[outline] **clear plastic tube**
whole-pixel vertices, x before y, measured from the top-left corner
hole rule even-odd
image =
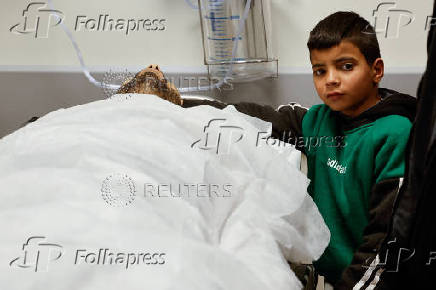
[[[65,26],[63,22],[60,23],[60,24],[62,28],[70,40],[75,50],[81,66],[82,71],[86,77],[89,81],[91,83],[100,88],[108,88],[116,90],[121,86],[119,85],[112,84],[108,84],[101,82],[97,81],[90,73],[86,65],[85,65],[82,53],[70,30]],[[50,8],[50,9],[54,10],[53,4],[51,0],[48,0],[48,4]],[[55,13],[54,16],[58,17]]]
[[[91,74],[84,61],[82,53],[70,30],[67,28],[63,22],[59,23],[70,40],[76,52],[83,73],[89,82],[100,88],[106,88],[116,90],[120,88],[120,85],[112,84],[108,84],[101,81],[97,81]],[[214,85],[198,87],[194,87],[178,88],[179,92],[182,93],[211,90],[212,89],[219,88],[229,80],[232,73],[232,64],[230,64],[224,78]],[[232,60],[235,57],[238,45],[239,38],[242,33],[244,29],[244,25],[246,18],[247,18],[251,3],[251,0],[247,0],[243,14],[243,17],[240,19],[238,29],[237,36],[234,42],[232,53]],[[50,9],[54,9],[54,4],[53,6],[52,0],[48,0],[48,4]],[[193,8],[198,9],[198,7],[193,6],[193,4],[188,0],[184,0]],[[57,15],[54,16],[58,17]]]

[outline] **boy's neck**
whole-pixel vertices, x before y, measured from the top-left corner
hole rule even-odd
[[[370,96],[366,98],[360,103],[350,109],[345,111],[341,111],[341,113],[349,117],[354,118],[358,116],[362,113],[374,106],[379,102],[381,101],[381,96],[379,95],[378,88],[376,90],[372,92]]]

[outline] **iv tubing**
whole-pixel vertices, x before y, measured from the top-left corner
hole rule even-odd
[[[83,74],[85,75],[89,82],[100,88],[108,88],[116,90],[120,88],[120,85],[113,84],[109,84],[102,82],[97,81],[90,73],[84,61],[82,53],[70,30],[69,30],[61,20],[60,24],[62,28],[70,40],[76,52],[77,57],[78,57]],[[232,72],[232,62],[230,65],[224,77],[221,81],[216,84],[208,86],[196,87],[178,88],[179,92],[181,93],[197,91],[203,91],[221,87],[229,78]],[[245,21],[248,16],[249,9],[251,5],[251,0],[247,0],[243,14],[242,18],[239,22],[238,31],[234,43],[231,60],[233,60],[235,57],[238,45],[239,38],[242,33],[244,29],[244,25]],[[53,4],[51,0],[47,0],[49,5],[50,9],[54,9]],[[190,0],[185,0],[188,4],[190,6],[194,8],[193,4],[188,1]],[[58,18],[60,16],[54,15]]]

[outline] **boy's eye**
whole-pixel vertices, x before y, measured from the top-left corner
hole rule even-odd
[[[342,69],[346,70],[349,71],[347,70],[352,70],[354,66],[352,63],[347,63],[342,65]]]
[[[313,74],[316,76],[319,76],[323,74],[324,72],[324,70],[323,69],[319,69],[314,71],[313,70]]]

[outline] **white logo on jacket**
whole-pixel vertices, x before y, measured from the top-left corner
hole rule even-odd
[[[346,172],[347,166],[340,165],[337,160],[332,159],[328,158],[327,165],[332,168],[337,170],[340,174],[345,174]]]

